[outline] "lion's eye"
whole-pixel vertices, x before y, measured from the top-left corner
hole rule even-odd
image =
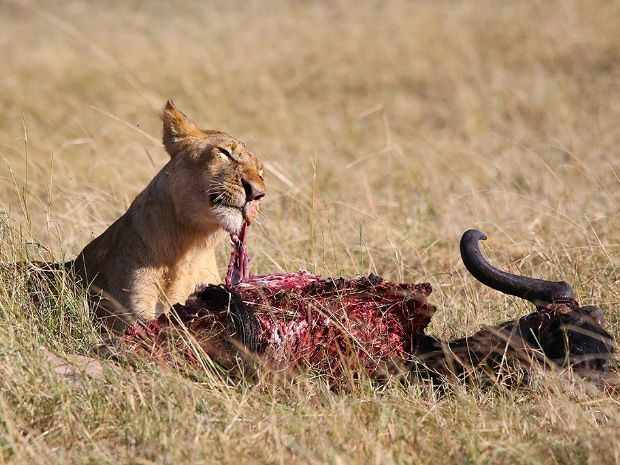
[[[264,178],[264,173],[262,169],[261,168],[258,172],[259,177],[262,179]]]
[[[216,148],[220,153],[222,155],[226,156],[226,157],[231,159],[233,158],[232,154],[228,149],[220,147],[216,147]]]

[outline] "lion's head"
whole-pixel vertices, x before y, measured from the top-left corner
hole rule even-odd
[[[171,196],[180,221],[186,225],[201,230],[208,230],[217,225],[232,234],[239,234],[244,224],[251,224],[257,216],[261,201],[265,194],[262,164],[256,155],[243,143],[222,132],[199,129],[181,112],[175,106],[172,101],[168,101],[161,115],[163,122],[163,143],[172,160],[169,164],[169,176]]]

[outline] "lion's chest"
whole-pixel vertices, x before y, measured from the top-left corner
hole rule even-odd
[[[198,285],[206,283],[217,284],[221,282],[215,261],[215,257],[214,250],[204,250],[196,251],[183,257],[172,265],[162,268],[160,277],[162,294],[160,300],[162,304],[167,305],[179,302],[184,303],[187,299],[195,290]]]

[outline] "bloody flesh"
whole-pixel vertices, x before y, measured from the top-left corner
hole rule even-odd
[[[320,373],[335,383],[339,382],[349,367],[355,371],[360,368],[374,376],[383,365],[396,359],[403,360],[409,358],[417,347],[417,339],[429,322],[435,309],[426,302],[432,290],[430,284],[398,284],[386,282],[376,276],[353,279],[326,280],[303,271],[296,273],[286,273],[255,277],[230,289],[248,306],[253,309],[260,325],[260,338],[264,345],[263,357],[273,368],[282,369],[291,366]]]
[[[408,361],[417,348],[417,340],[429,323],[435,310],[426,300],[432,291],[430,284],[398,284],[385,281],[374,275],[352,279],[325,279],[305,271],[254,276],[249,273],[249,259],[245,245],[247,229],[245,224],[238,236],[231,235],[232,251],[225,286],[206,286],[191,305],[175,305],[176,316],[163,315],[155,322],[144,325],[131,325],[125,341],[135,348],[172,364],[171,350],[192,363],[198,363],[195,355],[180,338],[171,343],[167,328],[185,326],[196,338],[208,354],[217,359],[222,357],[226,340],[235,339],[260,358],[262,363],[276,370],[311,372],[324,378],[333,386],[339,386],[362,370],[374,377],[383,374],[393,361]]]
[[[181,356],[190,361],[197,361],[178,340],[171,346],[164,329],[180,325],[184,326],[193,334],[209,355],[219,357],[212,349],[227,338],[237,339],[261,358],[262,363],[276,370],[301,371],[324,377],[333,387],[339,387],[362,371],[373,377],[382,376],[393,361],[408,361],[417,348],[417,341],[430,321],[435,309],[426,300],[432,290],[429,284],[398,284],[384,281],[376,276],[330,280],[302,271],[295,273],[283,273],[251,277],[241,283],[223,288],[219,286],[207,286],[192,305],[175,305],[177,317],[162,315],[157,321],[141,327],[132,324],[128,333],[127,341],[136,348],[171,363],[173,359],[167,351],[181,349]],[[251,318],[256,324],[250,327],[244,327]],[[239,304],[245,314],[239,317]]]
[[[227,285],[232,285],[237,284],[248,279],[250,275],[249,270],[249,264],[250,260],[246,248],[246,243],[247,223],[244,223],[238,236],[231,233],[231,242],[232,248],[230,260],[225,281]]]

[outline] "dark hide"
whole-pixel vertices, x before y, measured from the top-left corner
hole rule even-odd
[[[553,304],[523,317],[517,321],[512,320],[497,326],[486,326],[471,336],[448,342],[442,342],[429,336],[424,336],[410,368],[419,374],[435,378],[447,375],[460,376],[481,368],[488,373],[498,373],[517,366],[527,368],[533,365],[546,366],[562,369],[570,368],[574,373],[584,377],[598,378],[608,372],[614,347],[612,338],[602,326],[602,313],[599,308],[590,306],[580,307],[575,303],[569,304]]]

